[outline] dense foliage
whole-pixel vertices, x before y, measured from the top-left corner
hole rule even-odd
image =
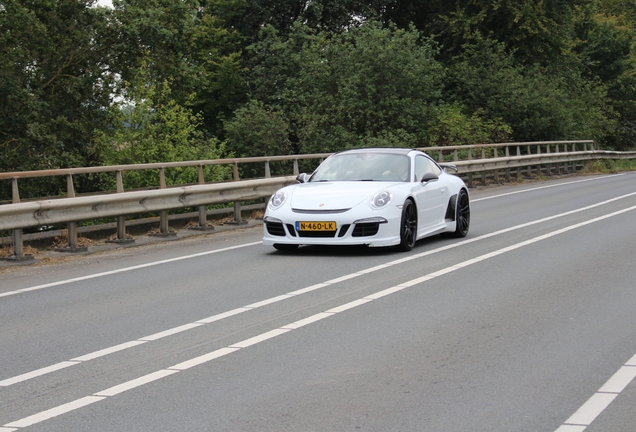
[[[636,148],[636,3],[619,0],[429,0],[143,0],[113,0],[113,7],[96,6],[95,0],[0,0],[0,171],[10,171],[119,163],[292,153],[325,152],[360,146],[416,146],[534,140],[594,139],[608,149]],[[38,184],[40,194],[55,193],[56,184]],[[95,186],[87,179],[81,188],[88,190]],[[0,185],[2,195],[7,196],[7,185]],[[226,173],[208,173],[216,178]]]

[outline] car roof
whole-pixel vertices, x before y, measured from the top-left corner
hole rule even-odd
[[[362,153],[383,153],[398,154],[402,154],[406,155],[413,151],[419,151],[419,150],[411,148],[376,147],[374,148],[359,148],[346,150],[336,153],[337,154]]]

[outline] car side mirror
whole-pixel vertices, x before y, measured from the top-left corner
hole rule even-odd
[[[439,166],[445,170],[448,171],[449,169],[454,171],[456,174],[458,171],[458,169],[456,165],[448,163],[440,163]]]
[[[300,173],[296,178],[296,180],[300,183],[305,183],[308,181],[309,177],[306,173]]]
[[[433,173],[427,173],[425,174],[424,174],[421,180],[421,183],[426,183],[435,181],[439,180],[439,177]]]

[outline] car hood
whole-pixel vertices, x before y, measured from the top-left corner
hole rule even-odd
[[[329,182],[307,183],[301,184],[296,186],[292,194],[290,204],[292,208],[303,210],[342,210],[352,208],[364,201],[368,201],[375,193],[392,188],[402,183],[390,182],[369,182],[358,181],[354,182]]]

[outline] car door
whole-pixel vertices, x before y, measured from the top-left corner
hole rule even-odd
[[[422,183],[421,181],[424,176],[428,174],[433,174],[439,177],[442,175],[442,170],[435,162],[426,156],[422,155],[418,155],[415,159],[415,173],[417,184],[414,193],[418,210],[418,237],[424,234],[437,229],[445,222],[445,217],[446,209],[449,198],[449,188],[439,180],[433,180]]]

